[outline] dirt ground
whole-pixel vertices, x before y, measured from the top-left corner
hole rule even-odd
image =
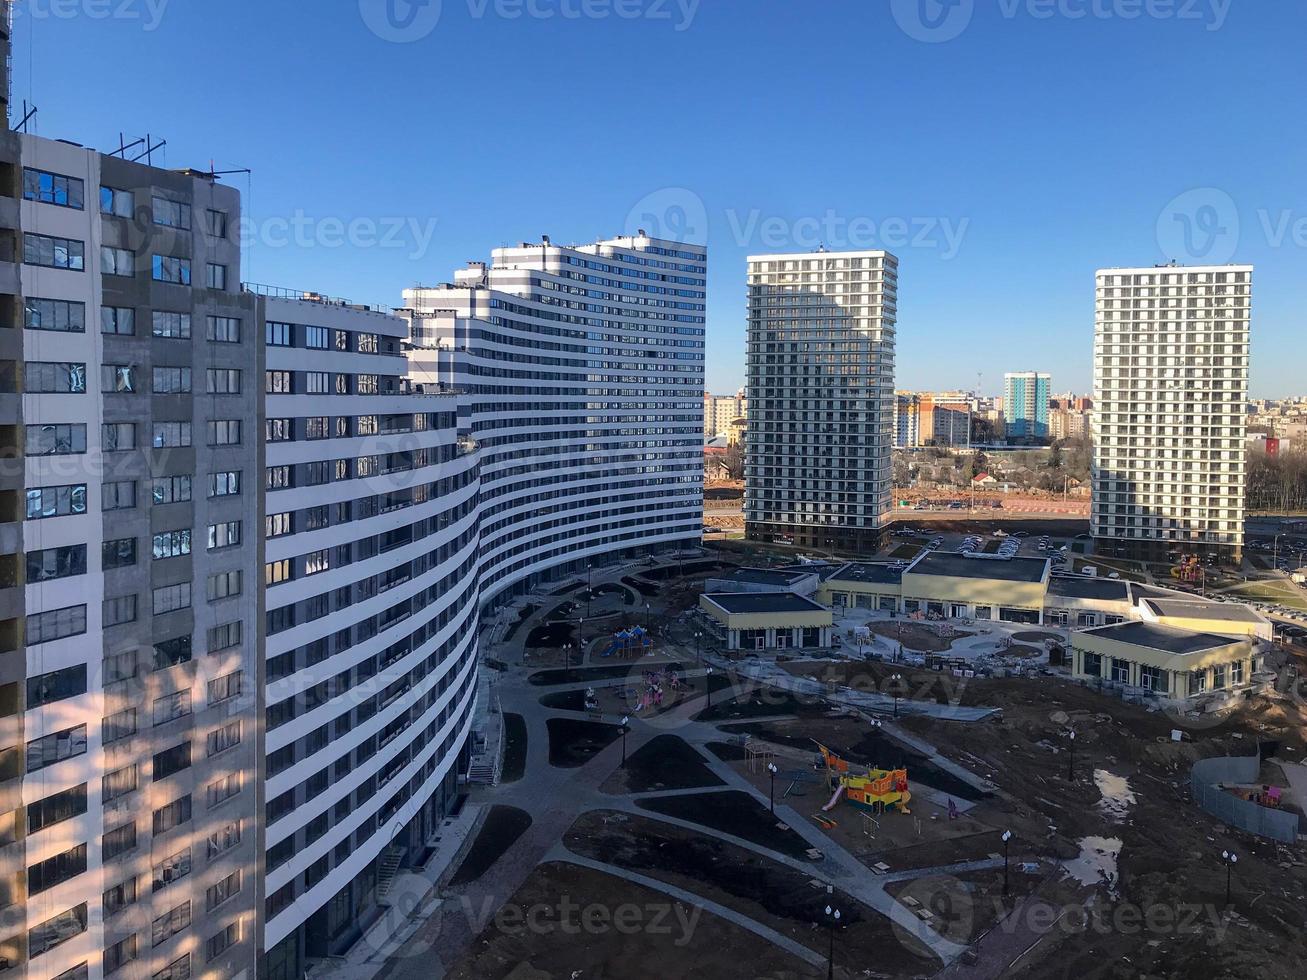
[[[725,784],[707,766],[703,757],[682,739],[673,735],[660,735],[651,740],[629,756],[626,765],[618,769],[600,788],[605,793],[631,793],[698,788],[717,787]]]
[[[595,812],[583,816],[566,835],[566,844],[573,852],[612,863],[686,889],[742,913],[824,955],[828,937],[814,925],[823,921],[824,905],[833,902],[841,909],[844,925],[838,941],[836,963],[855,971],[874,958],[877,972],[902,977],[931,975],[940,965],[929,951],[906,935],[900,937],[886,918],[843,893],[828,894],[806,875],[731,844],[653,820],[613,813]]]
[[[760,980],[811,980],[821,974],[796,958],[760,941],[753,933],[656,892],[609,874],[565,864],[550,863],[539,866],[474,940],[467,955],[448,972],[449,980],[577,980],[666,980],[671,977],[699,980],[746,976]]]

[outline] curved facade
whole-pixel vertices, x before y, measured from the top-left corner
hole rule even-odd
[[[639,555],[700,540],[702,525],[702,456],[706,251],[701,247],[639,236],[565,248],[550,243],[495,250],[491,267],[479,262],[457,273],[455,284],[405,291],[412,323],[412,376],[414,383],[441,383],[459,390],[466,436],[476,442],[481,460],[481,557],[483,600],[492,604],[558,574],[582,569],[594,559]]]
[[[453,395],[412,393],[404,380],[407,364],[399,348],[408,326],[392,316],[324,303],[267,299],[265,311],[266,351],[266,912],[263,973],[270,978],[299,976],[304,958],[341,952],[356,941],[386,886],[384,869],[416,861],[456,797],[459,758],[464,758],[476,700],[477,619],[479,602],[478,461],[458,440],[457,405]]]

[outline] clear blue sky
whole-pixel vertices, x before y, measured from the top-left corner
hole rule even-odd
[[[395,304],[405,285],[446,280],[453,269],[499,245],[549,234],[556,241],[586,241],[654,223],[709,241],[708,383],[724,393],[744,380],[744,256],[816,245],[890,245],[901,257],[898,384],[916,389],[975,386],[997,394],[1004,370],[1048,370],[1056,390],[1090,386],[1094,269],[1194,255],[1256,264],[1253,396],[1307,392],[1307,136],[1300,103],[1307,88],[1307,4],[1274,0],[980,0],[942,9],[938,0],[609,0],[442,0],[439,20],[402,0],[329,0],[312,3],[174,0],[30,0],[15,25],[14,99],[38,103],[37,132],[106,149],[148,131],[169,140],[157,164],[252,168],[246,279]]]

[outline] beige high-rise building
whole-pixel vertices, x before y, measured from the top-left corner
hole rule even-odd
[[[721,396],[704,393],[704,435],[705,441],[721,436],[730,436],[733,422],[747,417],[747,404],[746,389],[742,388],[735,395]]]

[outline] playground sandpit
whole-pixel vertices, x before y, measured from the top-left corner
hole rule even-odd
[[[792,829],[780,827],[778,818],[751,796],[741,790],[710,793],[646,798],[638,802],[639,807],[716,830],[794,858],[811,860],[807,853],[812,845]]]
[[[526,980],[544,977],[609,977],[627,980],[665,980],[669,977],[740,977],[740,965],[748,963],[748,975],[763,980],[806,980],[819,974],[803,961],[763,941],[744,928],[612,874],[552,861],[537,867],[496,916],[469,945],[469,951],[447,974],[449,980]],[[614,922],[615,910],[639,912],[636,921]]]
[[[457,871],[449,883],[450,888],[474,882],[489,870],[532,824],[532,818],[527,812],[511,806],[495,805],[488,812],[476,837]]]
[[[549,765],[559,768],[577,768],[587,763],[621,736],[620,725],[553,717],[546,722],[549,736]]]
[[[710,770],[703,756],[679,737],[674,735],[659,735],[629,755],[626,766],[618,769],[600,788],[605,793],[639,793],[657,791],[707,788],[725,785],[723,781]]]
[[[872,961],[878,973],[905,976],[930,974],[941,965],[926,947],[910,937],[900,936],[887,919],[843,892],[814,888],[808,875],[733,844],[652,819],[598,810],[581,816],[564,838],[569,851],[671,884],[729,908],[823,955],[827,952],[827,933],[812,927],[825,921],[824,907],[833,901],[842,910],[842,927],[836,947],[836,965],[857,974]]]
[[[503,713],[504,729],[504,751],[501,775],[501,783],[517,782],[525,773],[528,744],[528,732],[523,716],[515,713]]]

